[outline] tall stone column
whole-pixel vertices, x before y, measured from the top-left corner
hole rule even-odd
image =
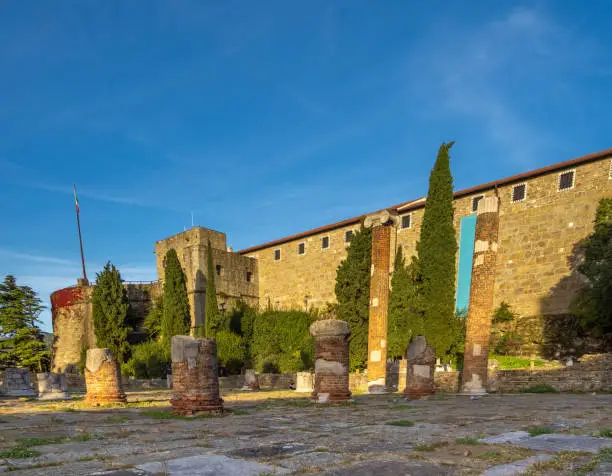
[[[315,403],[336,403],[349,400],[351,396],[349,389],[349,345],[348,338],[350,331],[348,324],[344,321],[333,319],[315,321],[310,327],[310,334],[315,337],[315,378],[312,398]]]
[[[462,374],[462,389],[464,393],[473,394],[486,394],[489,345],[492,319],[498,245],[499,205],[499,197],[485,197],[478,204],[473,264],[471,282],[470,297],[466,327],[466,336],[463,373]]]
[[[171,349],[173,384],[174,393],[171,402],[175,414],[189,415],[209,413],[219,413],[223,411],[219,390],[217,348],[215,339],[197,338],[189,336],[173,336],[171,343]]]
[[[107,403],[124,402],[128,401],[122,387],[120,371],[117,362],[109,349],[103,348],[95,348],[87,350],[85,370],[85,377],[87,390],[86,399],[88,403],[97,405]]]
[[[368,346],[368,363],[367,367],[368,389],[369,393],[383,393],[387,391],[386,378],[387,332],[390,279],[390,272],[391,238],[397,218],[388,211],[383,211],[366,217],[364,225],[372,230],[371,271]]]

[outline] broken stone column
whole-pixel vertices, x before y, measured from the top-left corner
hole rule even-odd
[[[37,374],[38,392],[38,398],[42,400],[67,399],[71,398],[67,391],[67,383],[65,374],[61,373],[46,372]]]
[[[425,336],[416,336],[408,347],[407,356],[407,362],[405,386],[404,392],[407,397],[415,399],[435,394],[434,374],[436,359],[435,350],[432,346],[427,344]]]
[[[109,349],[103,348],[95,348],[87,350],[85,370],[85,376],[87,392],[85,401],[91,404],[98,405],[102,404],[120,402],[128,401],[122,387],[119,365]]]
[[[306,393],[308,392],[312,392],[314,388],[314,374],[311,372],[297,372],[296,377],[296,392],[302,392]]]
[[[245,390],[259,390],[260,388],[257,375],[254,369],[247,369],[245,372],[245,381],[244,385],[242,389]]]
[[[19,368],[8,368],[4,370],[2,385],[0,388],[0,393],[6,396],[12,396],[19,397],[23,396],[28,397],[37,395],[30,383],[30,374],[27,369]]]
[[[371,270],[369,318],[367,377],[368,375],[368,392],[373,393],[383,393],[387,391],[386,375],[387,333],[388,310],[390,282],[389,278],[390,272],[390,261],[391,239],[393,226],[397,221],[397,217],[386,210],[366,217],[364,226],[372,229]]]
[[[191,415],[209,413],[220,413],[223,409],[222,405],[223,401],[220,397],[219,392],[217,348],[215,339],[197,338],[189,336],[173,336],[171,344],[171,349],[173,384],[174,393],[171,402],[174,414]]]
[[[492,319],[498,243],[499,209],[499,201],[497,197],[484,197],[478,204],[473,265],[471,281],[470,297],[466,327],[466,337],[464,359],[464,366],[462,374],[462,392],[469,394],[486,394],[489,345]]]
[[[349,347],[348,338],[350,331],[347,322],[334,319],[315,321],[310,327],[310,333],[315,339],[315,370],[314,389],[311,397],[315,403],[335,403],[349,400],[351,396],[349,389]]]

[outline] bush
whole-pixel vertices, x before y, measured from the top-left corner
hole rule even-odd
[[[161,342],[151,341],[132,346],[132,355],[126,364],[122,365],[122,373],[127,376],[133,376],[138,379],[142,379],[165,378],[170,361],[170,357],[168,352],[164,347]]]
[[[244,341],[241,336],[233,332],[226,330],[217,331],[216,337],[218,358],[220,366],[224,367],[229,374],[239,374],[244,364],[246,352]]]
[[[498,355],[489,355],[489,359],[496,360],[499,364],[501,370],[528,368],[530,367],[531,359],[519,357],[512,356]],[[539,367],[545,365],[546,362],[542,360],[534,360],[534,366]]]
[[[525,388],[521,388],[520,391],[522,393],[558,393],[558,391],[551,386],[547,384],[538,384],[533,386]]]
[[[314,342],[309,333],[309,327],[313,320],[312,314],[300,311],[268,311],[256,316],[253,327],[253,338],[251,344],[251,356],[256,370],[260,372],[272,371],[287,372],[296,372],[312,368],[314,356]]]

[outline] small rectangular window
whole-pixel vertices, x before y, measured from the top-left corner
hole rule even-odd
[[[322,236],[321,243],[321,247],[322,249],[326,249],[329,248],[329,237],[327,236],[323,237]]]
[[[608,179],[612,180],[612,158],[610,161],[609,174]]]
[[[299,243],[298,246],[298,255],[304,255],[305,253],[305,243]]]
[[[248,271],[246,273],[246,281],[248,282],[252,282],[252,272]]]
[[[559,184],[558,189],[559,191],[573,188],[574,186],[574,170],[566,172],[560,174],[559,177]]]
[[[276,261],[280,261],[281,257],[281,251],[280,249],[276,249],[275,251],[274,249],[274,260]]]
[[[216,265],[216,272],[217,276],[221,276],[222,274],[222,266],[220,265]]]
[[[480,195],[472,198],[472,204],[471,211],[473,212],[477,212],[478,208],[478,204],[484,197],[484,195]]]
[[[512,189],[512,202],[518,202],[524,200],[526,197],[526,184],[522,184],[518,185],[515,185]]]
[[[406,215],[402,216],[401,221],[401,229],[406,229],[411,227],[411,214]]]
[[[344,239],[345,243],[349,243],[350,242],[352,238],[354,233],[353,230],[347,230],[344,235]]]

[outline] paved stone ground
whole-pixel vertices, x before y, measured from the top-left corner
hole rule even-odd
[[[227,413],[221,416],[190,418],[172,418],[168,406],[169,391],[159,390],[128,394],[128,403],[90,409],[82,400],[64,402],[0,400],[0,472],[10,470],[12,474],[59,475],[111,474],[115,476],[157,474],[288,474],[318,472],[330,475],[477,475],[489,470],[494,474],[518,474],[505,471],[502,466],[517,467],[529,474],[606,474],[612,460],[612,438],[568,440],[567,435],[592,436],[612,427],[612,395],[543,394],[493,395],[476,400],[444,393],[425,401],[405,401],[401,395],[356,395],[355,403],[336,406],[311,404],[307,395],[291,392],[235,392],[224,395]],[[521,431],[529,432],[505,436],[489,444],[479,442],[480,438]],[[510,465],[524,460],[530,461],[525,465]],[[555,433],[531,437],[536,433]]]

